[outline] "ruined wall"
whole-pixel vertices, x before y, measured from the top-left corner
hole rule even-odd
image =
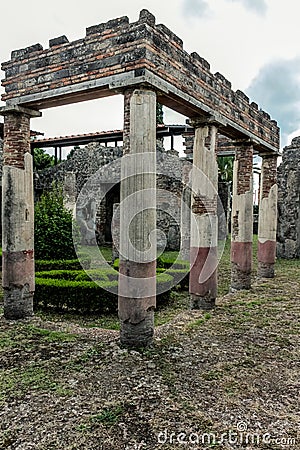
[[[3,139],[0,138],[0,214],[2,214],[2,175],[3,157]],[[0,243],[2,239],[2,220],[0,220]],[[2,264],[2,260],[0,264],[1,266]]]
[[[292,140],[291,145],[285,147],[283,153],[282,162],[278,168],[278,217],[277,240],[277,256],[284,258],[300,258],[300,137],[297,137]]]
[[[76,189],[78,194],[90,176],[96,172],[101,167],[115,160],[119,159],[122,155],[122,147],[103,147],[97,143],[91,143],[86,146],[75,151],[73,157],[67,160],[58,165],[37,173],[35,173],[35,190],[40,191],[49,189],[53,180],[63,182],[67,172],[73,172],[76,176]],[[115,171],[111,170],[108,180],[112,182],[118,181],[120,176],[119,172],[115,173],[117,169]]]
[[[99,169],[109,164],[106,170],[101,171],[101,183],[108,186],[115,184],[100,204],[97,204],[97,211],[96,215],[98,239],[100,243],[110,242],[110,226],[114,203],[119,203],[119,184],[121,173],[121,165],[122,147],[103,147],[98,143],[90,143],[85,147],[76,150],[71,158],[56,166],[35,174],[35,190],[37,198],[45,190],[49,189],[53,180],[64,183],[67,177],[68,181],[72,172],[75,176],[76,182],[75,190],[77,196],[89,178]],[[165,151],[160,140],[157,140],[157,226],[160,231],[157,237],[158,247],[162,249],[167,242],[167,249],[176,250],[180,247],[180,223],[183,167],[187,160],[178,157],[177,152]],[[227,215],[229,191],[227,183],[219,183],[220,201],[218,205],[219,227],[219,239],[225,239],[227,234]],[[93,192],[97,192],[98,186],[92,183],[87,186],[86,198],[98,200]],[[77,207],[85,211],[84,215],[91,215],[91,200]],[[72,186],[68,186],[65,190],[69,190]]]
[[[65,179],[69,179],[71,173],[75,174],[77,197],[84,186],[87,203],[81,200],[78,204],[77,209],[83,217],[92,215],[91,209],[96,208],[96,215],[98,242],[102,244],[109,241],[110,234],[109,230],[113,208],[113,203],[119,203],[119,185],[121,174],[121,157],[123,153],[123,147],[103,147],[98,143],[90,143],[85,147],[76,150],[71,158],[56,166],[35,174],[35,190],[38,197],[44,190],[49,189],[54,180],[64,183]],[[161,232],[158,236],[158,246],[163,247],[167,242],[168,249],[174,250],[180,247],[180,220],[182,181],[182,169],[184,161],[164,150],[158,139],[156,156],[157,160],[157,224]],[[97,199],[98,195],[99,183],[111,188],[100,204]],[[99,169],[105,167],[97,182],[86,183]],[[86,243],[92,240],[93,229],[86,233]]]
[[[75,195],[77,196],[90,176],[94,174],[98,169],[110,163],[114,162],[109,171],[104,171],[101,176],[103,183],[112,184],[119,183],[121,170],[120,159],[123,153],[123,147],[103,147],[98,143],[90,143],[86,147],[77,149],[72,157],[58,165],[34,174],[34,183],[36,199],[40,196],[43,190],[49,190],[53,181],[67,182],[65,189],[68,199],[67,203],[71,208],[70,192],[71,187],[70,177],[73,173],[75,180]],[[158,207],[157,216],[158,227],[162,231],[158,235],[158,247],[163,247],[166,239],[168,248],[172,250],[178,249],[180,245],[180,220],[182,185],[182,172],[185,160],[175,156],[171,157],[173,151],[165,151],[158,139],[157,144],[157,165],[159,174],[157,176],[157,203]],[[115,191],[97,207],[97,227],[101,244],[106,241],[108,222],[108,216],[112,211],[112,206],[109,202],[118,203],[116,191],[120,188],[117,185]],[[219,193],[226,213],[226,207],[228,200],[228,187],[226,183],[219,183]],[[226,220],[221,215],[223,208],[219,216],[219,237],[223,239],[227,235]],[[0,176],[2,176],[2,158],[3,142],[0,138]]]

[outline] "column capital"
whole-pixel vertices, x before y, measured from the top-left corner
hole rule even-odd
[[[150,91],[156,94],[157,97],[157,95],[162,93],[160,90],[148,83],[141,83],[137,84],[131,85],[119,89],[119,93],[123,95],[126,95],[126,93],[133,93],[136,91]]]
[[[232,140],[232,144],[237,147],[240,147],[245,146],[245,147],[249,146],[253,146],[259,144],[259,142],[254,139],[244,137],[246,138],[243,138]]]
[[[24,114],[32,118],[42,117],[42,113],[40,111],[25,107],[17,105],[5,105],[7,106],[0,107],[0,115],[5,116],[11,114]]]
[[[189,118],[186,122],[186,123],[190,125],[194,128],[198,128],[208,126],[216,126],[217,128],[220,126],[225,126],[226,124],[227,123],[220,118],[213,115],[211,115],[206,117],[202,116],[197,116]]]
[[[259,153],[259,156],[263,159],[274,159],[278,160],[276,159],[280,156],[279,154],[274,152],[275,153]]]

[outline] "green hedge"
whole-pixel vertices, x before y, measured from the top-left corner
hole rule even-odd
[[[77,281],[77,277],[82,273],[84,273],[84,271],[80,270],[48,270],[46,271],[42,271],[36,272],[36,278],[52,279],[61,280],[73,281]]]
[[[172,276],[175,285],[177,286],[179,285],[181,289],[186,290],[184,289],[188,289],[189,285],[189,272],[186,268],[184,269],[175,269],[172,268],[168,269],[164,272],[164,274]]]
[[[189,261],[183,260],[177,260],[177,262],[174,258],[164,257],[163,255],[158,258],[157,259],[157,271],[160,270],[167,269],[172,267],[172,269],[184,269],[188,271],[190,266]],[[119,259],[116,259],[113,264],[113,268],[116,270],[119,270]]]
[[[117,308],[117,295],[118,281],[111,282],[105,281],[96,283],[92,281],[88,282],[80,281],[73,281],[61,279],[42,278],[36,277],[36,289],[34,297],[35,307],[41,306],[45,308],[49,307],[53,307],[60,310],[65,309],[70,310],[74,310],[85,313],[92,312],[106,313],[116,312]],[[108,292],[105,288],[114,289],[116,293]]]
[[[116,270],[108,268],[103,268],[99,269],[92,269],[84,271],[81,271],[76,277],[76,281],[89,281],[94,280],[113,281],[117,281],[118,279],[118,273]]]
[[[103,271],[103,279],[98,278],[97,283],[93,281],[78,281],[78,278],[87,276],[84,271],[55,270],[51,271],[36,272],[36,287],[34,299],[34,304],[35,308],[41,307],[45,308],[52,307],[61,310],[75,310],[79,312],[86,313],[94,312],[101,313],[116,313],[118,302],[118,280],[110,281],[109,277],[111,274],[110,268]],[[166,274],[160,274],[157,278],[157,290],[168,290],[157,296],[157,304],[161,305],[169,301],[170,297],[170,290],[173,284],[173,276]],[[97,270],[100,276],[101,271]]]
[[[80,261],[78,259],[70,260],[35,260],[35,270],[38,272],[42,271],[61,270],[76,270],[89,269],[91,262],[91,258],[88,256],[83,257]]]
[[[171,268],[174,269],[184,269],[187,271],[189,271],[190,266],[189,261],[181,260],[174,261],[174,260],[167,259],[163,259],[164,267],[167,269]]]

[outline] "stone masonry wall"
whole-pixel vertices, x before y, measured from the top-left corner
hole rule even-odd
[[[277,177],[278,175],[278,216],[277,239],[277,256],[283,258],[300,258],[300,137],[297,137],[292,140],[291,145],[285,147],[283,153],[282,162],[278,168]]]
[[[97,143],[89,143],[86,147],[77,149],[74,153],[73,157],[56,166],[47,169],[41,172],[35,174],[35,190],[40,191],[46,190],[50,188],[52,181],[56,181],[63,182],[66,172],[74,172],[76,176],[76,184],[77,194],[79,193],[90,176],[94,174],[99,168],[120,158],[123,152],[121,147],[103,147]],[[106,181],[111,183],[119,181],[120,175],[118,167],[114,166],[110,171],[109,175]]]
[[[97,143],[90,143],[85,147],[76,150],[71,158],[56,166],[35,174],[35,189],[37,194],[40,195],[42,191],[50,188],[53,181],[64,182],[65,176],[71,172],[75,174],[76,178],[76,190],[78,195],[85,185],[86,195],[86,199],[93,199],[97,202],[97,195],[98,185],[93,186],[93,183],[85,184],[91,176],[101,168],[107,166],[107,170],[101,172],[100,182],[110,186],[118,184],[121,176],[121,157],[123,153],[122,147],[103,147]],[[158,239],[158,245],[162,247],[167,243],[168,249],[175,249],[179,248],[180,242],[180,208],[182,185],[181,185],[183,161],[179,157],[170,156],[168,151],[165,151],[159,140],[157,143],[157,173],[157,224],[161,232]],[[96,215],[98,240],[102,245],[105,241],[105,226],[108,214],[112,205],[107,204],[110,200],[110,194],[99,204],[97,203],[97,211]],[[86,204],[82,204],[82,211],[90,209],[90,201]],[[90,232],[87,240],[91,241]]]
[[[146,10],[141,10],[138,22],[129,23],[128,17],[123,17],[87,28],[85,37],[70,43],[65,36],[49,40],[49,49],[44,49],[39,43],[11,53],[11,60],[2,64],[5,75],[2,85],[6,88],[1,100],[22,103],[22,97],[29,96],[25,103],[34,107],[45,104],[45,97],[52,98],[52,91],[72,86],[67,93],[61,94],[67,104],[67,96],[75,93],[78,83],[89,83],[85,89],[93,91],[96,98],[94,81],[109,76],[128,75],[131,84],[136,77],[137,83],[142,82],[146,70],[159,78],[163,82],[201,102],[205,114],[215,113],[228,123],[226,129],[241,130],[249,131],[256,136],[274,147],[279,149],[279,129],[276,122],[270,119],[269,114],[259,109],[256,103],[250,103],[248,98],[241,90],[233,91],[230,82],[220,73],[211,74],[209,63],[196,53],[187,53],[183,48],[183,41],[164,25],[155,23],[155,17]],[[162,93],[160,95],[167,105],[171,107],[175,105],[171,95]],[[36,100],[32,97],[37,94]]]

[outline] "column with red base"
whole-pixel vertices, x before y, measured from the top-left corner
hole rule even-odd
[[[195,137],[193,155],[191,206],[192,209],[191,216],[190,283],[189,287],[192,309],[209,309],[214,307],[217,294],[217,202],[218,176],[218,169],[215,150],[216,148],[217,128],[213,123],[205,122],[198,120],[193,120],[192,124],[195,128]]]
[[[40,112],[16,106],[2,108],[1,113],[4,117],[3,179],[2,184],[2,246],[3,254],[2,281],[4,293],[4,316],[8,319],[22,319],[33,315],[33,297],[35,288],[34,253],[34,202],[33,179],[33,165],[30,144],[30,117],[40,117]]]
[[[231,290],[250,289],[251,285],[252,255],[253,225],[253,178],[252,174],[253,162],[253,147],[251,141],[243,141],[234,143],[236,147],[235,154],[233,181],[232,206],[231,229]]]
[[[277,155],[270,154],[272,155],[262,155],[261,180],[260,191],[259,214],[258,237],[258,276],[263,277],[270,278],[274,277],[274,270],[276,254],[276,240],[277,218]]]

